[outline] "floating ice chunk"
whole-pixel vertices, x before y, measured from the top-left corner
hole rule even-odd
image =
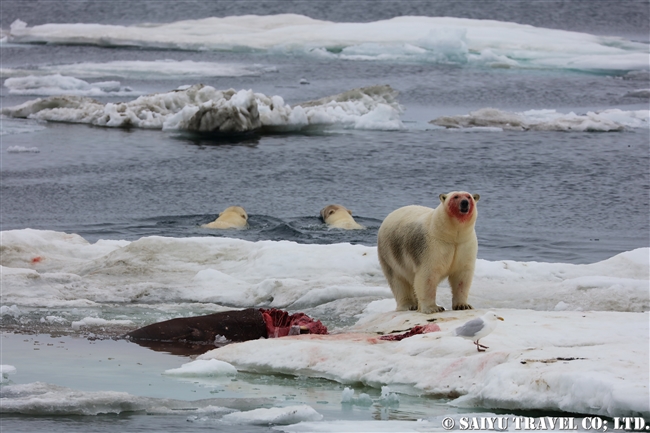
[[[55,316],[50,315],[43,317],[40,320],[41,323],[56,324],[66,324],[68,321],[64,318],[59,316]]]
[[[23,95],[43,95],[47,96],[58,95],[68,95],[87,96],[128,95],[132,94],[129,88],[122,88],[119,81],[106,81],[93,83],[89,83],[83,80],[69,76],[63,76],[59,74],[54,75],[40,76],[31,75],[24,77],[19,77],[7,78],[3,85],[8,88],[10,94]]]
[[[198,84],[169,92],[142,96],[129,102],[102,104],[96,100],[81,96],[56,96],[28,101],[18,106],[3,109],[2,114],[12,117],[75,123],[85,123],[99,126],[116,127],[130,127],[229,134],[255,131],[262,128],[270,130],[298,130],[314,127],[318,128],[333,127],[371,129],[401,129],[402,124],[399,118],[403,108],[396,101],[397,92],[387,86],[377,86],[355,89],[336,95],[303,103],[293,107],[286,104],[280,96],[271,97],[248,90],[218,90],[212,87]]]
[[[122,326],[129,326],[134,324],[131,320],[108,320],[100,318],[91,317],[87,317],[77,321],[73,321],[70,326],[75,330],[79,330],[82,328],[90,327],[94,327],[115,326],[115,325]]]
[[[387,420],[339,420],[311,422],[304,422],[293,425],[279,427],[275,427],[276,430],[280,430],[287,433],[301,433],[308,432],[315,433],[319,432],[326,433],[348,433],[352,432],[359,433],[412,433],[433,432],[440,431],[442,423],[442,416],[435,423],[428,420],[419,419],[415,421]],[[486,414],[481,413],[476,416],[485,416]]]
[[[355,392],[354,390],[348,387],[346,387],[342,392],[342,394],[341,403],[346,404],[352,404],[352,400]]]
[[[381,395],[380,402],[385,406],[399,406],[399,397],[396,393],[392,393],[389,386],[382,386],[381,391]]]
[[[626,93],[624,96],[633,97],[643,98],[645,99],[650,98],[650,89],[638,89]]]
[[[0,316],[3,316],[8,315],[17,318],[23,315],[23,312],[15,305],[9,306],[11,307],[4,305],[0,306]]]
[[[222,421],[233,424],[243,424],[262,425],[277,424],[282,425],[295,424],[300,422],[315,421],[321,420],[324,417],[311,407],[307,405],[299,405],[280,408],[263,408],[246,411],[227,414],[222,417]]]
[[[40,149],[36,147],[29,147],[29,148],[22,146],[11,146],[7,148],[7,153],[39,153]]]
[[[27,28],[27,23],[19,19],[16,19],[10,26],[10,30],[13,31],[17,31],[22,30]]]
[[[372,398],[366,393],[361,393],[358,398],[354,396],[355,391],[347,386],[342,393],[342,397],[341,404],[361,406],[365,407],[372,406],[373,402]]]
[[[13,119],[4,115],[0,115],[0,136],[35,132],[45,129],[44,123],[46,122],[41,122],[33,120],[17,119]]]
[[[230,340],[227,338],[221,335],[216,335],[215,338],[214,343],[216,346],[230,343]]]
[[[197,360],[184,364],[178,368],[167,370],[163,373],[167,375],[180,376],[200,377],[211,376],[231,376],[236,375],[237,369],[229,363],[215,359],[211,359],[209,360]]]
[[[146,61],[142,60],[131,61],[125,60],[105,62],[80,62],[72,64],[42,65],[38,67],[37,72],[88,78],[109,76],[127,79],[148,80],[154,80],[162,78],[221,77],[259,76],[267,72],[277,72],[277,68],[260,65],[247,65],[230,63],[210,62],[197,62],[189,60],[181,61],[167,60]]]
[[[190,409],[186,400],[180,400],[135,396],[125,392],[105,391],[83,391],[41,382],[12,385],[3,385],[2,414],[15,413],[29,415],[79,415],[118,414],[126,412],[144,412],[150,414],[169,414],[190,413],[219,414],[230,410],[213,405],[215,401],[207,400],[201,400],[193,401]]]
[[[648,128],[650,124],[650,110],[643,110],[625,111],[618,109],[610,109],[597,112],[590,112],[580,115],[572,112],[567,114],[559,113],[555,110],[531,110],[520,113],[508,112],[493,108],[484,108],[465,115],[453,116],[444,116],[430,121],[431,124],[448,128],[461,128],[465,129],[481,127],[498,128],[505,130],[525,131],[529,130],[544,131],[597,131],[601,132],[616,131],[621,131],[627,128]]]
[[[11,365],[0,365],[0,383],[4,383],[8,382],[8,379],[9,375],[14,375],[17,371],[16,367],[15,367]]]

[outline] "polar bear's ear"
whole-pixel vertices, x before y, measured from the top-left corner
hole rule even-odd
[[[473,194],[472,196],[475,202],[479,201],[480,197],[480,195],[478,194]]]
[[[441,202],[444,203],[447,197],[447,194],[440,194],[439,197]]]
[[[352,211],[348,209],[347,208],[347,212],[351,215],[352,215]]]

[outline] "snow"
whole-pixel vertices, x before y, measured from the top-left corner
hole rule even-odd
[[[127,26],[91,24],[44,24],[31,27],[18,19],[12,24],[7,40],[12,43],[84,44],[106,46],[128,46],[182,50],[260,50],[283,54],[304,55],[352,60],[410,60],[427,62],[473,64],[480,66],[507,68],[564,69],[603,72],[625,72],[635,70],[647,71],[649,67],[647,45],[620,38],[597,36],[582,33],[533,27],[516,23],[446,17],[428,17],[408,16],[367,23],[339,23],[317,20],[294,14],[282,14],[263,16],[236,16],[180,21],[171,23]]]
[[[34,92],[66,94],[27,101],[17,106],[2,109],[2,114],[9,117],[73,123],[80,123],[108,127],[132,127],[154,129],[222,133],[240,133],[260,130],[297,131],[306,128],[321,127],[394,130],[403,128],[399,115],[403,108],[396,102],[396,92],[388,86],[374,86],[352,90],[315,101],[311,101],[291,107],[279,96],[268,96],[248,90],[220,90],[200,84],[180,88],[170,92],[142,96],[127,102],[104,104],[85,96],[74,96],[92,93],[92,85],[80,80],[67,77],[60,77],[59,83],[52,83],[52,77],[7,78],[9,88],[35,88]],[[68,93],[64,92],[66,85],[74,90]],[[45,90],[47,85],[55,86],[49,90]]]
[[[166,370],[163,374],[174,376],[183,376],[187,377],[200,376],[229,376],[234,375],[238,372],[232,365],[225,362],[214,359],[208,360],[197,360],[184,364],[178,368]]]
[[[131,241],[99,241],[92,244],[75,234],[26,229],[0,232],[3,247],[1,281],[3,291],[1,313],[3,321],[30,319],[34,307],[47,322],[80,330],[90,325],[121,329],[169,319],[177,307],[192,304],[225,308],[265,307],[314,310],[327,317],[337,317],[339,305],[349,305],[345,313],[354,316],[354,325],[330,329],[331,335],[302,335],[229,344],[200,356],[197,360],[165,373],[200,376],[233,371],[324,378],[349,386],[359,383],[382,389],[382,405],[399,404],[398,393],[449,398],[460,409],[541,410],[604,416],[650,416],[648,397],[650,247],[627,251],[595,264],[580,264],[478,260],[470,298],[476,310],[443,312],[435,315],[395,311],[395,302],[380,269],[375,247],[346,244],[317,245],[280,241],[249,241],[217,237],[171,238],[153,236]],[[472,342],[450,334],[455,328],[491,309],[506,320],[480,342],[490,348],[480,354]],[[436,323],[442,331],[412,336],[399,341],[381,341],[378,336]],[[119,303],[130,310],[128,318],[103,315],[105,303]],[[357,404],[378,404],[378,400],[349,392],[342,393],[341,400]],[[233,416],[243,423],[275,418],[271,415],[253,414]],[[438,302],[449,309],[452,297],[445,283],[440,289]],[[48,310],[83,306],[64,316]],[[290,422],[307,422],[300,414]],[[283,411],[277,419],[293,416]]]

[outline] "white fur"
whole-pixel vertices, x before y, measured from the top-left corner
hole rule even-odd
[[[441,203],[436,209],[420,206],[408,206],[395,210],[386,217],[378,232],[378,255],[382,268],[397,302],[397,310],[417,310],[426,314],[444,311],[443,307],[436,305],[436,295],[438,284],[448,277],[452,292],[452,308],[456,310],[469,309],[473,308],[467,303],[469,291],[473,277],[478,247],[477,239],[474,228],[477,215],[476,202],[480,196],[462,192],[452,192],[440,196]],[[460,203],[464,198],[470,202],[470,211],[460,216]],[[452,213],[456,207],[456,216]]]
[[[214,221],[210,223],[202,225],[203,228],[220,229],[227,229],[236,228],[241,229],[248,228],[248,215],[242,206],[232,206],[227,208],[219,214],[219,217]]]
[[[350,230],[365,229],[365,227],[357,223],[352,216],[352,212],[343,206],[337,204],[333,204],[327,206],[321,210],[321,217],[328,226],[343,229]]]

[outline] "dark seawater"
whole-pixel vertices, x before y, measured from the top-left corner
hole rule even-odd
[[[410,131],[394,132],[373,131],[252,137],[238,143],[213,142],[153,131],[125,131],[75,125],[54,124],[41,131],[3,137],[2,147],[39,145],[40,154],[4,154],[2,177],[2,229],[35,228],[78,233],[91,242],[101,238],[134,240],[149,235],[180,237],[195,236],[225,236],[252,240],[290,240],[302,243],[349,242],[375,246],[377,230],[386,214],[398,207],[410,204],[437,206],[439,193],[461,189],[481,194],[477,227],[481,258],[570,262],[591,262],[607,258],[619,252],[648,245],[648,131],[612,133]],[[330,203],[343,203],[368,230],[346,231],[328,229],[319,219],[320,209]],[[222,209],[233,204],[245,206],[250,216],[250,230],[219,231],[198,227],[213,220]]]

